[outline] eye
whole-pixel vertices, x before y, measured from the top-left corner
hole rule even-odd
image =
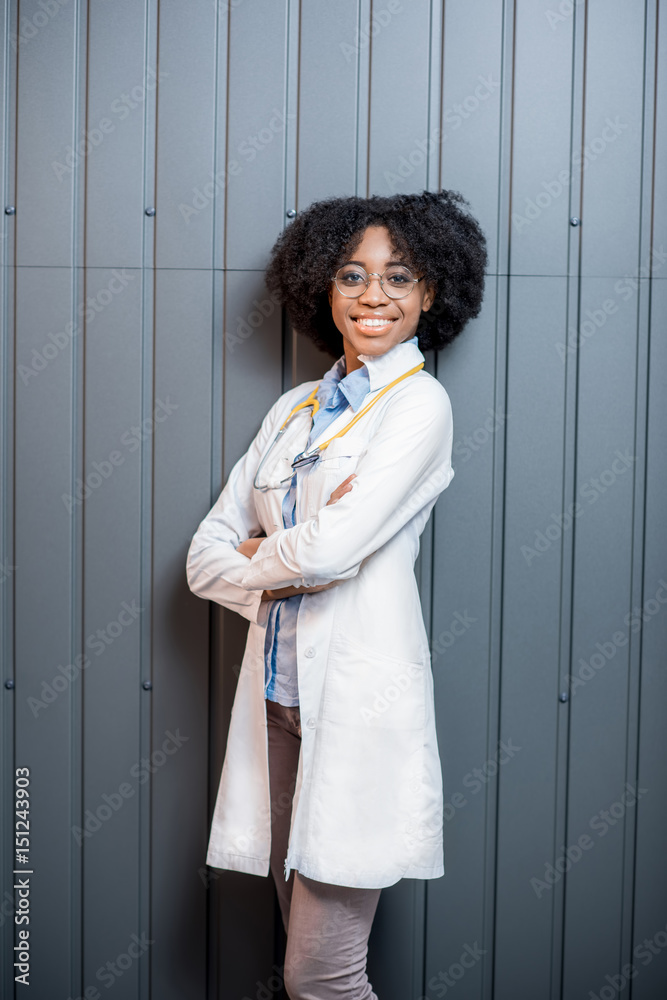
[[[358,268],[350,267],[342,267],[337,274],[337,280],[342,282],[345,286],[350,287],[356,286],[365,282],[365,275],[360,272]]]
[[[406,267],[402,267],[400,268],[392,268],[388,269],[384,280],[389,282],[396,287],[403,287],[411,283],[414,279],[412,272]]]

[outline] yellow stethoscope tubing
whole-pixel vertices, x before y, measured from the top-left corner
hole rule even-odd
[[[335,438],[343,436],[379,399],[385,393],[397,383],[415,373],[424,367],[425,361],[399,376],[388,384],[364,407],[357,413],[353,419],[338,432],[321,444],[317,446],[315,450],[307,455],[296,456],[303,460],[315,456],[326,448]],[[299,410],[308,406],[313,405],[313,418],[319,407],[319,401],[315,398],[320,384],[319,381],[307,398],[293,408],[288,416],[279,429],[273,443],[264,457],[268,457],[269,453],[293,416]],[[258,467],[253,485],[258,489],[263,489],[257,485],[257,479],[264,460],[263,458]],[[291,479],[292,474],[281,482],[285,482]]]

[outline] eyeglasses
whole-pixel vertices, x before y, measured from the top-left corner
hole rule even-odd
[[[386,295],[394,299],[399,299],[408,295],[422,278],[416,278],[407,266],[399,265],[391,265],[381,275],[376,272],[367,273],[362,266],[354,264],[346,264],[340,268],[332,279],[338,290],[343,296],[353,298],[359,297],[370,285],[370,275],[375,275],[379,277],[381,286]]]

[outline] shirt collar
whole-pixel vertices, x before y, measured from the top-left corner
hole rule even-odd
[[[412,338],[394,345],[390,350],[381,355],[376,356],[359,354],[359,360],[363,362],[369,374],[370,392],[374,391],[385,386],[396,378],[426,360],[418,345],[418,338],[415,334]]]
[[[361,354],[357,356],[363,365],[346,375],[346,358],[343,354],[323,376],[318,392],[318,398],[322,406],[333,405],[339,390],[343,394],[354,411],[358,410],[363,400],[367,394],[383,387],[405,372],[425,360],[424,356],[418,346],[418,337],[415,335],[408,340],[395,345],[388,351],[379,356]]]

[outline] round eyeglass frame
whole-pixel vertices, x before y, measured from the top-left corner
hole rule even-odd
[[[375,276],[379,277],[381,288],[390,299],[401,299],[407,297],[412,291],[418,282],[424,279],[424,275],[418,278],[412,278],[412,284],[408,291],[401,295],[393,295],[388,292],[384,284],[383,278],[387,271],[398,265],[392,264],[380,274],[377,272],[368,272],[360,265],[353,265],[366,274],[366,282],[364,288],[359,290],[356,295],[350,295],[343,291],[338,284],[337,278],[341,271],[346,267],[351,265],[343,264],[331,279],[334,284],[341,295],[348,298],[358,298],[369,288],[370,284],[371,276]],[[406,270],[411,274],[412,273],[406,266]]]

